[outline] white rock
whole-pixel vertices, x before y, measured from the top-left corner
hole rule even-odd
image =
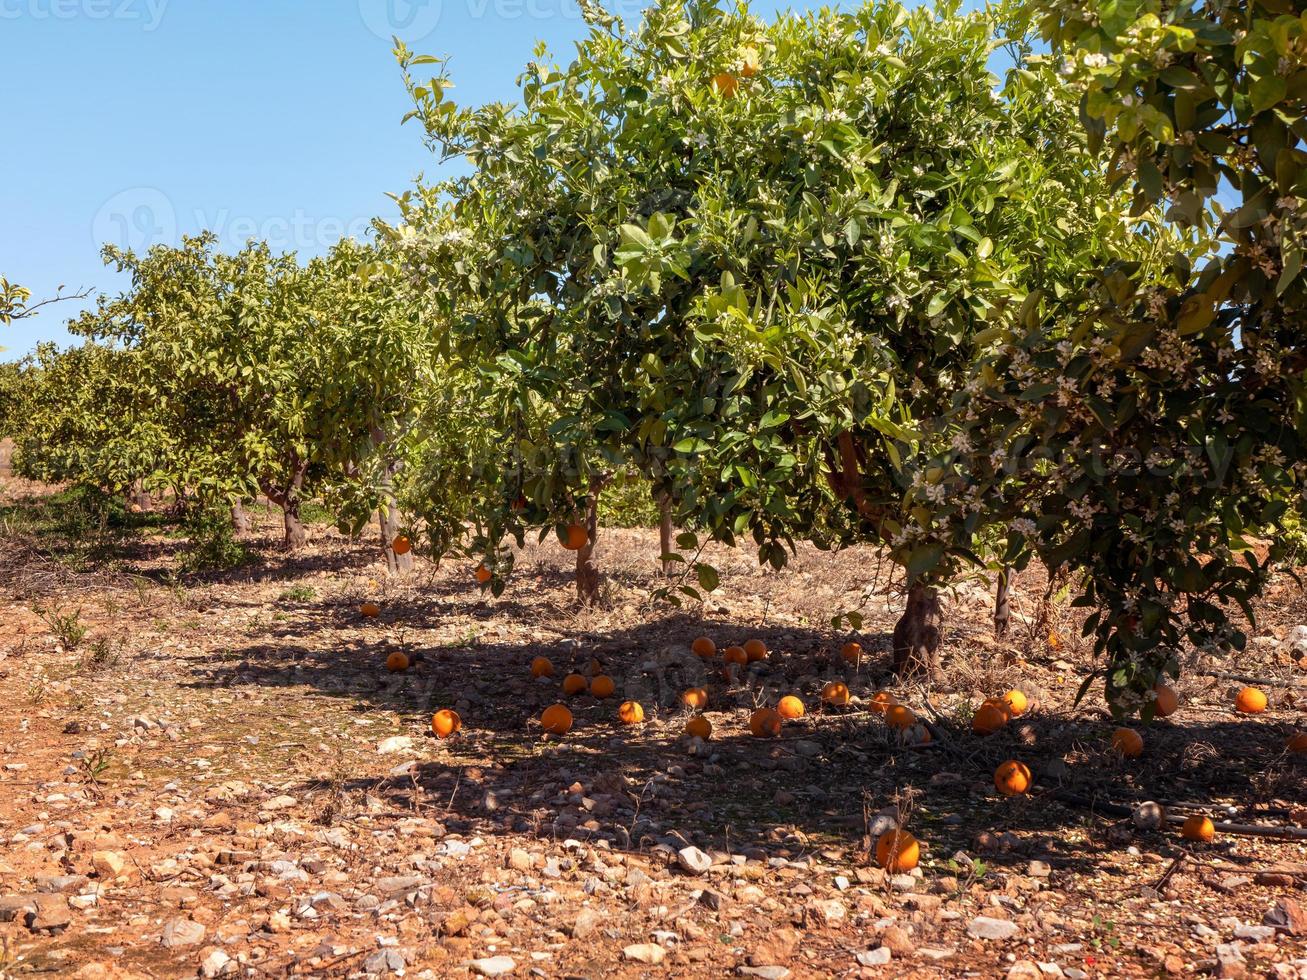
[[[665,959],[666,951],[663,947],[653,943],[630,944],[623,949],[623,956],[628,960],[651,965],[658,965]]]
[[[393,736],[383,740],[379,745],[377,750],[379,754],[391,754],[412,749],[414,742],[413,738],[409,736]]]
[[[869,967],[886,965],[892,960],[892,954],[888,947],[883,946],[878,948],[861,952],[856,955],[856,960],[860,965]]]
[[[492,957],[473,960],[470,964],[473,971],[480,975],[490,977],[499,976],[513,971],[516,966],[515,960],[508,956],[501,955]]]
[[[231,958],[226,953],[219,949],[215,949],[201,962],[201,975],[206,978],[216,978],[223,974],[231,962]]]
[[[967,927],[967,933],[974,938],[989,940],[1001,940],[1010,939],[1018,933],[1019,929],[1017,925],[1009,920],[992,918],[985,916],[979,916],[970,921]]]
[[[688,846],[681,849],[677,852],[678,865],[685,871],[695,875],[705,874],[713,864],[710,856],[695,846]]]

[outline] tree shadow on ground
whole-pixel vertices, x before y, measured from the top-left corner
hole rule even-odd
[[[640,626],[533,643],[484,642],[418,649],[387,636],[318,649],[278,639],[233,650],[223,661],[195,661],[194,686],[296,688],[347,700],[355,710],[395,712],[415,739],[419,760],[391,769],[403,756],[382,758],[375,768],[388,773],[301,786],[310,793],[353,793],[394,814],[429,816],[464,834],[529,833],[557,839],[604,840],[614,847],[641,850],[683,842],[761,858],[794,860],[830,848],[869,860],[877,813],[900,807],[935,859],[946,863],[958,850],[1021,874],[1035,857],[1057,870],[1114,874],[1113,861],[1132,832],[1058,796],[1060,792],[1130,804],[1150,799],[1168,802],[1175,812],[1214,811],[1213,800],[1240,800],[1240,821],[1285,822],[1269,801],[1303,802],[1303,766],[1283,753],[1285,726],[1227,718],[1156,722],[1146,730],[1147,752],[1141,760],[1120,760],[1108,744],[1114,724],[1105,716],[1046,715],[1037,708],[988,739],[971,734],[967,717],[945,718],[928,710],[923,689],[896,685],[895,692],[930,722],[936,738],[928,747],[907,747],[872,710],[823,708],[817,693],[826,681],[839,678],[864,697],[891,679],[883,653],[854,671],[830,655],[830,634],[808,629],[744,627],[677,614]],[[703,632],[732,643],[756,635],[769,645],[770,658],[743,671],[692,656],[688,643]],[[793,691],[803,696],[809,714],[787,723],[779,739],[747,736],[748,712]],[[685,687],[708,688],[714,739],[696,746],[682,735],[690,712],[678,702]],[[559,681],[568,672],[589,673],[593,659],[618,682],[613,698],[563,697]],[[1037,773],[1032,795],[1008,799],[996,794],[990,776],[1000,761],[1021,758]],[[565,737],[545,736],[537,719],[544,708],[561,700],[574,713],[575,726]],[[438,741],[427,729],[433,710],[458,709],[465,727],[453,738]],[[644,705],[645,724],[625,727],[617,718],[617,705],[628,698]],[[384,657],[402,647],[416,659],[409,671],[388,675]],[[1146,835],[1141,846],[1174,856],[1178,842],[1173,833]],[[555,676],[530,682],[530,663],[540,655],[552,660]],[[888,650],[888,635],[866,637],[866,648]],[[963,858],[952,870],[964,878],[977,872]],[[418,614],[407,606],[395,616]]]

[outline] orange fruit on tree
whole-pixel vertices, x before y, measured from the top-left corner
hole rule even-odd
[[[1235,705],[1238,712],[1250,714],[1262,713],[1267,708],[1267,697],[1260,689],[1253,687],[1244,687],[1237,693]]]
[[[876,858],[881,867],[892,873],[902,873],[910,871],[918,865],[920,854],[920,844],[913,835],[903,830],[892,830],[880,835],[876,845]]]
[[[766,645],[762,640],[754,638],[749,640],[744,644],[744,648],[747,658],[750,663],[766,659],[768,651]]]
[[[485,584],[493,578],[492,574],[484,564],[480,564],[475,571],[475,578],[478,584]]]
[[[803,716],[805,712],[805,707],[801,699],[793,695],[786,695],[780,699],[776,709],[778,713],[782,718],[791,720],[799,718]]]
[[[403,535],[397,535],[392,542],[392,549],[395,554],[401,556],[408,554],[413,549],[409,538]]]
[[[775,709],[764,707],[756,710],[750,715],[749,726],[751,734],[756,737],[774,737],[780,734],[782,723],[782,717]]]
[[[909,728],[916,724],[917,719],[915,713],[909,708],[903,705],[897,704],[888,708],[885,715],[886,720],[890,727],[901,731]]]
[[[821,694],[822,700],[832,705],[843,706],[848,704],[850,700],[850,692],[844,683],[836,681],[829,681],[823,688]]]
[[[706,689],[701,687],[693,687],[685,690],[682,694],[680,699],[682,704],[693,709],[702,709],[708,704],[708,693]]]
[[[850,665],[856,667],[862,658],[863,650],[859,643],[850,641],[844,644],[841,651],[842,658]]]
[[[563,540],[563,547],[570,551],[578,551],[585,547],[589,540],[589,534],[583,526],[573,523],[565,528]]]
[[[534,678],[549,677],[554,676],[555,671],[552,663],[548,658],[541,656],[537,656],[532,661],[530,667],[531,673]]]
[[[381,610],[379,605],[373,602],[366,602],[361,605],[360,610],[361,614],[365,617],[372,618],[379,616]]]
[[[739,82],[737,77],[728,73],[720,73],[712,76],[712,84],[718,93],[727,98],[733,97],[738,89]]]
[[[723,657],[726,662],[739,665],[746,665],[749,661],[748,655],[744,648],[739,646],[730,646],[723,651]]]
[[[1016,760],[1008,760],[997,767],[994,774],[994,783],[999,792],[1005,796],[1013,796],[1025,794],[1032,782],[1032,775],[1030,769],[1024,764]]]
[[[872,711],[884,715],[891,707],[895,706],[898,702],[892,695],[885,691],[881,691],[872,696],[869,703]]]
[[[461,720],[457,712],[450,709],[441,709],[433,715],[431,726],[433,732],[439,739],[444,739],[457,732],[461,729]]]
[[[1179,707],[1179,696],[1174,688],[1163,683],[1159,683],[1153,689],[1155,696],[1155,704],[1154,717],[1163,718],[1173,714]]]
[[[623,724],[630,725],[634,725],[643,722],[644,718],[644,714],[642,706],[638,702],[632,701],[625,701],[619,708],[618,715],[619,719]]]
[[[972,732],[982,736],[992,734],[1005,726],[1008,720],[1008,714],[993,703],[987,702],[981,705],[972,718]]]
[[[692,652],[696,655],[705,659],[715,656],[717,650],[715,642],[711,639],[705,636],[700,636],[694,640],[691,646]]]
[[[571,673],[564,678],[562,684],[562,690],[565,695],[576,695],[585,692],[588,686],[586,678],[582,675],[577,673]]]
[[[396,651],[388,655],[386,662],[386,667],[391,672],[402,672],[407,670],[409,666],[409,659],[404,653]]]
[[[1307,754],[1307,732],[1294,733],[1289,737],[1286,743],[1286,748],[1288,752],[1295,754]]]
[[[597,698],[607,698],[612,696],[615,692],[615,681],[608,675],[600,674],[590,680],[590,691],[591,695]]]
[[[712,731],[712,724],[700,714],[689,719],[686,724],[685,729],[686,734],[692,736],[707,740],[711,737]]]
[[[559,703],[546,708],[541,716],[541,722],[544,729],[547,733],[562,735],[570,731],[573,723],[573,714],[565,705]]]
[[[1210,843],[1215,835],[1215,828],[1213,823],[1208,817],[1201,815],[1193,815],[1185,819],[1181,829],[1181,836],[1187,840],[1205,843]]]
[[[755,76],[760,69],[760,56],[758,50],[751,46],[746,46],[741,51],[741,59],[739,71],[741,76],[747,78]]]
[[[1143,751],[1143,741],[1139,733],[1129,728],[1121,727],[1114,731],[1111,741],[1113,748],[1123,756],[1129,758],[1135,758],[1141,756]]]
[[[1000,699],[1009,711],[1010,716],[1015,717],[1022,715],[1028,710],[1029,702],[1025,694],[1016,688],[1008,692]]]

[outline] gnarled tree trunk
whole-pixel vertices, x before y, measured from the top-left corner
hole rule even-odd
[[[597,536],[598,510],[597,506],[599,489],[595,487],[589,496],[584,519],[584,523],[587,533],[587,540],[584,546],[576,552],[576,583],[578,599],[583,604],[593,603],[598,595],[600,580],[599,570],[594,557],[594,550]]]
[[[234,532],[238,534],[249,534],[251,527],[249,516],[244,507],[243,502],[238,500],[230,508],[231,521]]]
[[[892,635],[895,672],[901,675],[925,673],[936,679],[941,673],[938,661],[938,651],[941,640],[941,608],[937,590],[920,583],[910,586],[905,612],[896,625]]]
[[[283,488],[265,485],[264,492],[271,502],[275,503],[282,509],[284,527],[283,550],[290,552],[302,548],[307,542],[307,532],[300,516],[301,494],[307,470],[307,463],[299,463],[294,469],[287,486]]]
[[[153,502],[151,494],[145,490],[144,485],[142,480],[136,480],[133,484],[130,500],[140,512],[145,512],[150,510],[153,506]]]
[[[1010,566],[1004,566],[999,573],[997,581],[994,616],[994,635],[1001,638],[1008,634],[1010,627],[1010,589],[1013,572]]]

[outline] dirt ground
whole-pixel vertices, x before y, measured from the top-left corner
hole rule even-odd
[[[258,515],[252,563],[226,574],[177,575],[179,536],[157,518],[95,550],[53,540],[26,516],[51,503],[51,488],[0,478],[0,695],[12,708],[0,715],[0,976],[153,977],[225,976],[854,977],[1307,976],[1307,840],[1220,833],[1210,845],[1182,842],[1176,825],[1137,826],[1131,811],[1157,800],[1174,819],[1203,811],[1215,819],[1284,830],[1307,826],[1307,759],[1286,752],[1286,737],[1307,726],[1307,598],[1287,574],[1263,603],[1256,636],[1237,668],[1189,656],[1178,713],[1145,729],[1142,758],[1115,755],[1099,687],[1072,705],[1090,652],[1065,607],[1040,622],[1041,576],[1018,580],[1012,636],[992,638],[989,583],[965,582],[946,597],[948,682],[929,689],[894,684],[887,672],[889,634],[901,599],[885,562],[867,548],[829,554],[803,549],[784,573],[761,570],[746,553],[717,553],[723,584],[705,607],[676,612],[650,604],[658,579],[655,531],[603,531],[597,555],[607,577],[599,608],[577,609],[566,552],[551,543],[526,549],[501,600],[480,592],[466,563],[419,561],[415,575],[387,581],[375,541],[352,543],[322,526],[302,555],[277,554],[275,516]],[[866,701],[885,686],[933,726],[931,744],[903,746]],[[922,841],[922,864],[910,874],[888,875],[874,861],[874,838],[895,818]],[[969,718],[981,700],[1016,687],[1028,694],[1032,710],[987,739],[972,735]],[[700,633],[723,646],[757,636],[769,646],[768,659],[728,673],[687,650]],[[749,711],[793,692],[808,710],[772,740],[749,737]],[[563,697],[560,679],[595,662],[617,682],[614,698]],[[856,607],[865,614],[862,663],[845,665],[830,617]],[[1234,672],[1268,680],[1269,710],[1253,717],[1234,714]],[[687,740],[681,690],[707,687],[711,741]],[[1028,796],[999,797],[991,773],[1009,757],[1027,762],[1036,778]],[[569,703],[576,725],[566,737],[544,736],[538,715],[556,700]],[[457,709],[464,728],[446,741],[430,735],[431,713]],[[831,678],[848,683],[852,704],[824,710],[818,691]],[[619,724],[619,701],[640,701],[645,723]],[[409,671],[389,674],[384,661],[397,650],[414,660]],[[555,677],[532,679],[534,657],[550,658]],[[368,599],[382,605],[375,620],[359,614]]]

